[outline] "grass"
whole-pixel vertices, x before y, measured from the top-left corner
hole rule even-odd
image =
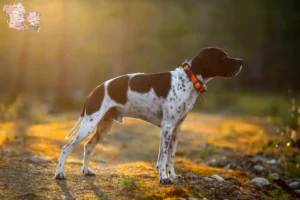
[[[237,196],[241,196],[245,199],[255,199],[260,196],[270,197],[270,194],[259,191],[252,193],[253,187],[245,183],[253,178],[237,170],[225,170],[204,165],[200,158],[199,153],[203,158],[217,153],[223,156],[227,151],[218,152],[225,147],[229,148],[241,155],[246,153],[254,142],[267,140],[268,138],[256,120],[252,121],[249,116],[246,121],[239,117],[235,117],[190,113],[182,127],[181,141],[178,146],[178,151],[184,152],[184,156],[177,156],[175,166],[177,174],[182,175],[182,181],[170,186],[163,186],[159,184],[159,175],[155,165],[159,143],[159,129],[147,123],[133,119],[126,119],[124,124],[115,123],[111,134],[108,134],[104,141],[97,146],[92,158],[101,158],[110,162],[106,164],[91,161],[90,166],[98,175],[94,177],[86,177],[81,174],[81,165],[68,163],[71,160],[82,160],[83,141],[71,154],[66,164],[67,181],[55,181],[53,175],[57,166],[57,161],[61,151],[61,147],[68,142],[65,137],[77,120],[69,121],[60,120],[56,115],[56,121],[40,124],[30,124],[26,127],[27,141],[22,143],[18,141],[2,142],[6,135],[12,132],[16,124],[12,122],[5,122],[0,125],[0,151],[4,148],[6,153],[0,159],[0,187],[5,187],[0,192],[0,199],[8,199],[6,197],[13,199],[31,199],[37,197],[53,199],[60,199],[64,196],[79,199],[95,199],[99,198],[120,199],[170,199],[194,197],[200,199],[218,199],[223,198],[232,199]],[[38,155],[52,160],[46,166],[33,164],[28,161],[32,155]],[[209,182],[202,178],[217,174],[225,178],[222,189],[215,181]],[[199,148],[201,141],[210,144],[201,152]],[[209,189],[218,188],[217,193]],[[28,150],[33,153],[27,155]]]
[[[272,196],[273,200],[289,200],[290,195],[285,193],[280,192],[282,191],[276,190],[274,190],[270,192],[271,196]]]
[[[235,181],[227,185],[235,184],[241,186],[252,178],[237,170],[224,170],[199,164],[204,159],[216,154],[220,156],[236,152],[240,155],[260,151],[263,143],[257,141],[268,141],[272,139],[277,143],[273,136],[268,135],[264,130],[263,126],[271,126],[258,118],[210,114],[190,113],[182,127],[181,141],[178,147],[178,152],[184,152],[177,155],[176,170],[186,178],[183,183],[173,186],[160,186],[158,179],[158,171],[153,168],[156,155],[159,144],[159,129],[153,126],[135,119],[125,119],[125,123],[121,125],[116,122],[112,133],[108,135],[103,143],[98,145],[94,155],[110,162],[109,164],[96,165],[92,162],[92,168],[101,173],[96,178],[84,177],[80,174],[80,166],[66,165],[66,169],[68,178],[67,182],[53,182],[53,176],[56,166],[55,162],[60,153],[60,148],[68,142],[64,138],[76,121],[63,120],[57,115],[50,123],[34,124],[44,122],[48,114],[42,106],[25,106],[20,102],[16,102],[8,107],[2,106],[0,113],[11,119],[3,121],[12,121],[0,124],[0,143],[4,148],[15,143],[14,150],[10,155],[17,157],[26,149],[32,150],[35,154],[45,157],[49,157],[53,162],[45,168],[36,166],[26,163],[19,163],[10,158],[0,158],[0,168],[6,169],[1,172],[3,177],[8,176],[3,182],[7,182],[15,190],[2,190],[3,196],[14,195],[16,190],[24,198],[31,194],[26,191],[31,191],[33,195],[47,195],[51,198],[60,199],[61,195],[69,193],[75,197],[90,199],[94,197],[108,198],[117,199],[176,199],[173,197],[192,197],[213,199],[214,193],[209,193],[211,187],[209,182],[201,183],[203,176],[210,176],[216,173],[228,180]],[[264,115],[277,116],[288,104],[283,98],[275,95],[254,95],[243,93],[217,93],[213,92],[205,95],[205,109],[222,113],[254,115]],[[294,177],[300,177],[298,165],[287,163],[284,171]],[[267,195],[271,195],[273,199],[289,199],[288,195],[279,190],[272,189]],[[247,185],[247,189],[240,187],[232,188],[250,199],[256,198]],[[74,159],[82,159],[83,143],[69,156]],[[15,135],[27,139],[21,143],[13,140]],[[28,183],[24,177],[28,175],[36,179]],[[226,195],[229,199],[233,196],[224,189],[222,195]],[[199,150],[201,142],[210,144]],[[31,111],[34,107],[38,108],[35,113]],[[18,188],[25,188],[24,192]],[[126,163],[121,165],[115,165],[119,163]],[[15,178],[20,176],[24,179]]]
[[[300,163],[284,163],[284,171],[288,174],[293,177],[300,178]]]
[[[143,189],[147,188],[147,187],[146,183],[142,181],[135,178],[124,178],[121,182],[121,184],[123,188],[124,189],[128,191],[138,190],[139,189]]]
[[[241,115],[262,116],[267,116],[278,117],[285,113],[289,106],[289,102],[282,96],[271,93],[258,92],[256,93],[241,92],[225,91],[214,91],[212,92],[207,92],[204,96],[204,103],[199,103],[201,102],[201,98],[198,99],[199,104],[196,104],[196,108],[208,112],[215,112],[227,114]]]
[[[200,156],[201,159],[205,159],[205,158],[213,155],[221,151],[220,150],[220,149],[214,146],[209,145],[207,146],[202,150],[201,149]]]
[[[32,97],[33,98],[31,98],[19,96],[14,102],[6,103],[0,103],[0,120],[3,121],[25,121],[28,123],[42,123],[47,121],[49,114],[49,109],[50,105],[36,99]]]

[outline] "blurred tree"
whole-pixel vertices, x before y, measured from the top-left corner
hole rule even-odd
[[[27,74],[27,69],[29,53],[28,48],[29,48],[30,34],[28,31],[26,31],[22,33],[24,36],[20,54],[18,66],[17,71],[16,81],[15,86],[12,97],[11,102],[15,102],[18,97],[23,93],[25,85],[25,78]]]
[[[218,88],[226,87],[242,90],[262,90],[283,92],[288,88],[296,91],[300,89],[300,71],[299,67],[300,37],[300,1],[296,0],[285,1],[257,0],[231,0],[223,1],[217,0],[205,1],[189,0],[185,1],[177,0],[159,1],[143,0],[121,1],[97,1],[27,0],[31,4],[23,3],[26,8],[41,12],[41,32],[31,37],[25,36],[25,32],[12,32],[5,23],[0,24],[0,74],[1,81],[6,81],[1,85],[2,95],[14,96],[25,88],[32,94],[39,93],[41,97],[52,92],[56,94],[57,98],[70,98],[76,89],[86,93],[105,80],[125,73],[140,72],[155,72],[173,69],[178,66],[186,59],[192,59],[203,47],[210,46],[220,47],[227,51],[229,55],[244,58],[244,65],[242,73],[232,81],[221,82],[222,80],[211,82]],[[8,89],[7,85],[15,85],[14,89]],[[2,14],[0,20],[6,21]],[[18,77],[16,82],[14,77]]]
[[[62,10],[61,8],[62,15],[60,27],[60,38],[59,43],[60,41],[59,58],[59,66],[60,64],[59,74],[57,82],[57,97],[56,97],[58,102],[64,103],[69,100],[70,94],[68,87],[68,78],[69,80],[68,71],[68,47],[67,30],[69,18],[68,13],[68,6],[67,6],[65,1],[61,1]]]

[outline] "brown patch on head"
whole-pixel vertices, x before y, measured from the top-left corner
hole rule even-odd
[[[127,76],[122,76],[120,77],[115,79],[109,83],[108,88],[107,90],[109,95],[111,98],[111,99],[120,104],[126,104],[127,100],[127,96],[128,84],[129,77]]]
[[[171,88],[171,73],[169,72],[163,72],[165,73],[146,74],[142,74],[136,75],[130,79],[130,83],[129,83],[131,91],[132,90],[141,93],[145,93],[150,91],[151,87],[159,98],[160,97],[166,98]]]
[[[98,86],[88,95],[85,105],[86,114],[89,115],[90,115],[100,110],[101,105],[104,97],[104,85],[102,84]],[[82,117],[84,114],[84,108],[81,115]]]
[[[227,53],[221,49],[219,48],[210,47],[208,48],[204,48],[204,49],[200,51],[199,55],[195,57],[192,61],[192,70],[195,74],[199,75],[200,74],[205,78],[220,76],[225,77],[230,77],[240,71],[242,63],[241,59],[232,58],[228,57]]]

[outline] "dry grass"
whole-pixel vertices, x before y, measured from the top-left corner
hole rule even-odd
[[[159,142],[159,129],[140,120],[126,119],[124,124],[115,124],[113,130],[102,143],[98,145],[92,158],[100,158],[110,162],[106,164],[91,161],[91,168],[95,170],[98,176],[94,177],[84,177],[81,173],[81,165],[76,162],[82,159],[84,142],[72,152],[67,161],[77,161],[66,164],[67,181],[55,181],[54,174],[61,147],[68,142],[64,138],[75,123],[75,120],[69,121],[52,122],[44,124],[30,125],[25,129],[28,139],[20,145],[12,136],[9,141],[5,141],[6,135],[18,135],[14,130],[14,123],[4,123],[0,125],[0,149],[2,153],[0,168],[0,186],[1,190],[0,197],[5,196],[14,199],[37,199],[42,198],[59,199],[63,198],[92,199],[171,199],[192,197],[213,199],[219,197],[213,195],[222,195],[226,194],[228,198],[238,194],[242,195],[245,199],[253,199],[257,195],[266,196],[259,191],[254,194],[250,191],[253,187],[247,185],[247,189],[243,188],[245,183],[250,177],[242,172],[234,170],[225,170],[206,166],[200,159],[201,143],[206,142],[221,149],[225,147],[241,154],[259,151],[262,144],[257,142],[272,138],[263,131],[268,124],[262,123],[258,125],[253,117],[245,119],[212,115],[202,115],[191,112],[182,128],[181,138],[178,149],[178,155],[175,166],[179,174],[182,174],[185,178],[174,185],[168,186],[159,185],[158,172],[154,167],[157,157]],[[210,192],[211,183],[203,181],[203,176],[210,176],[217,173],[226,179],[224,188],[220,190],[220,194]],[[50,159],[52,163],[45,165],[33,165],[25,160],[33,155],[39,155]],[[223,151],[219,151],[222,156],[226,155]]]

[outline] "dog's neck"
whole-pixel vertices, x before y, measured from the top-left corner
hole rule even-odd
[[[209,80],[204,78],[203,78],[201,74],[195,76],[199,79],[199,80],[205,84],[212,79]],[[189,65],[191,68],[192,71],[192,62],[190,61],[186,61]]]
[[[192,84],[192,82],[187,75],[182,66],[177,67],[174,71],[178,71],[178,72],[182,78],[184,78],[187,82],[191,82]],[[211,78],[203,78],[201,74],[199,74],[195,76],[199,79],[199,80],[205,84],[206,84],[213,79],[213,77]],[[187,61],[186,62],[186,63],[190,64],[188,65],[192,67],[192,63],[191,61]]]
[[[197,75],[196,75],[198,79],[204,83],[205,84],[206,84],[213,79],[215,78],[213,77],[207,78],[203,78],[201,74]],[[188,61],[189,64],[192,68],[192,61]]]
[[[175,70],[171,71],[174,72],[177,79],[181,79],[181,81],[183,81],[187,89],[188,88],[193,88],[190,90],[185,91],[190,93],[186,95],[196,97],[201,93],[195,88],[193,83],[187,75],[185,71],[181,65],[179,68],[178,66]],[[203,79],[198,79],[201,80]],[[197,78],[199,78],[198,76]],[[200,78],[202,78],[201,76]]]

